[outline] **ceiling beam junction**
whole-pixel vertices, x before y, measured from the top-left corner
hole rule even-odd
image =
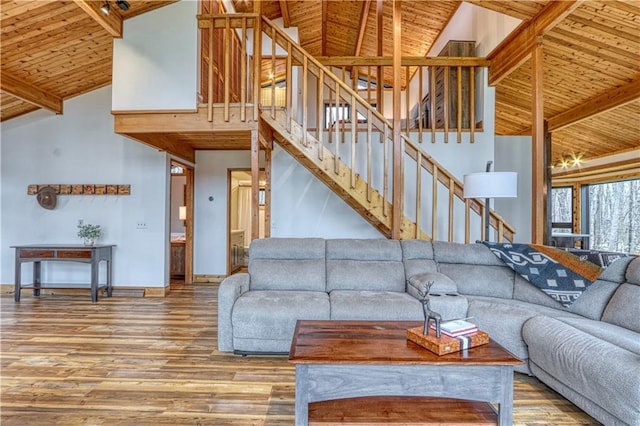
[[[287,0],[279,0],[279,4],[283,21],[284,28],[289,28],[291,25],[289,9]]]
[[[360,16],[360,25],[358,33],[358,37],[354,49],[354,56],[360,56],[360,53],[362,46],[366,30],[369,12],[371,4],[371,0],[365,0],[362,5],[362,8]]]
[[[37,106],[51,111],[57,114],[63,114],[63,102],[62,98],[52,94],[35,86],[18,79],[2,71],[2,77],[0,80],[0,86],[2,90],[11,95]]]
[[[75,3],[88,15],[101,26],[111,35],[116,38],[122,38],[123,32],[123,19],[113,8],[109,14],[104,14],[101,10],[102,2],[83,0],[74,0]]]
[[[586,0],[573,0],[569,1],[552,1],[534,17],[529,21],[522,24],[508,37],[493,50],[487,57],[492,61],[489,70],[489,85],[493,87],[524,63],[530,59],[536,43],[536,37],[542,36],[553,28],[582,4]]]
[[[328,7],[327,0],[321,0],[322,6],[322,18],[321,33],[322,31],[321,38],[321,48],[322,56],[326,56],[327,38],[327,19]]]

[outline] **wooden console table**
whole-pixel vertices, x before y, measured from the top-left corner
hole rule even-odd
[[[15,301],[19,303],[21,289],[33,289],[34,296],[39,296],[42,289],[90,288],[92,302],[97,302],[99,289],[106,288],[107,297],[111,297],[112,293],[111,271],[112,249],[115,245],[96,245],[92,246],[74,245],[40,244],[42,245],[28,245],[12,246],[15,250]],[[86,284],[65,284],[41,283],[41,263],[46,261],[71,261],[91,264],[91,274],[90,287]],[[21,280],[22,263],[33,262],[33,283],[22,285]],[[101,261],[106,261],[106,284],[99,285],[99,265]]]

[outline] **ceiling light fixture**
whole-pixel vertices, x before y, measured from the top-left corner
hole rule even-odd
[[[110,11],[110,6],[108,2],[106,0],[101,7],[100,6],[100,10],[106,15],[109,15]]]
[[[116,3],[117,6],[122,10],[127,11],[130,7],[130,5],[128,1],[122,0],[117,0]]]

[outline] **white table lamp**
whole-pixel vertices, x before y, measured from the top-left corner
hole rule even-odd
[[[490,172],[492,161],[488,161],[485,172],[473,173],[464,175],[464,198],[485,198],[485,239],[489,241],[490,215],[490,198],[512,198],[517,197],[517,172]]]

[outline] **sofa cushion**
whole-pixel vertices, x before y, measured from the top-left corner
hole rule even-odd
[[[286,290],[288,291],[252,291],[245,293],[237,299],[233,307],[232,318],[234,338],[234,346],[235,350],[256,351],[263,347],[262,351],[288,352],[291,344],[296,323],[298,319],[317,320],[330,320],[330,314],[329,295],[324,292],[300,291]],[[238,347],[238,341],[243,343]]]
[[[605,408],[610,413],[627,424],[639,425],[640,413],[640,376],[637,372],[640,359],[637,353],[632,352],[579,329],[559,319],[540,316],[528,320],[523,327],[523,336],[528,346],[530,359],[540,368],[565,385],[592,401],[598,401],[598,405]]]
[[[420,302],[406,293],[378,291],[363,291],[335,290],[330,292],[331,320],[416,320],[420,321],[424,320],[424,316],[421,302]]]
[[[325,243],[324,239],[306,238],[270,238],[268,239],[258,239],[251,242],[249,253],[249,264],[248,269],[251,276],[251,290],[294,290],[325,291],[326,279],[325,252]]]
[[[621,326],[634,331],[640,334],[640,286],[634,284],[626,283],[620,285],[609,302],[602,316],[602,321]]]
[[[557,320],[570,325],[579,330],[620,347],[636,354],[640,355],[640,333],[616,325],[601,321],[578,318],[558,317]]]
[[[410,277],[427,272],[437,272],[437,267],[436,263],[433,259],[433,250],[431,241],[410,239],[412,240],[401,240],[402,253],[403,257],[403,262],[405,270],[405,276]]]
[[[634,257],[629,264],[628,268],[626,270],[626,281],[631,284],[640,285],[640,257]]]
[[[433,241],[433,246],[434,258],[438,264],[443,263],[447,263],[477,265],[482,265],[505,266],[503,262],[494,255],[489,248],[482,244],[467,244],[437,241]]]
[[[430,290],[430,294],[457,294],[458,291],[456,283],[446,275],[436,272],[427,272],[412,276],[408,280],[409,285],[418,292],[419,291],[423,291],[428,284],[432,283]]]
[[[404,267],[402,261],[402,253],[399,241],[395,240],[384,240],[378,239],[362,240],[354,239],[352,240],[327,240],[327,253],[326,269],[327,277],[326,288],[328,292],[335,290],[360,290],[405,292],[405,282]]]
[[[443,273],[448,276],[457,284],[458,292],[467,295],[473,295],[499,297],[507,299],[511,299],[513,295],[514,279],[515,274],[508,266],[494,266],[463,264],[458,264],[438,263],[439,272]]]

